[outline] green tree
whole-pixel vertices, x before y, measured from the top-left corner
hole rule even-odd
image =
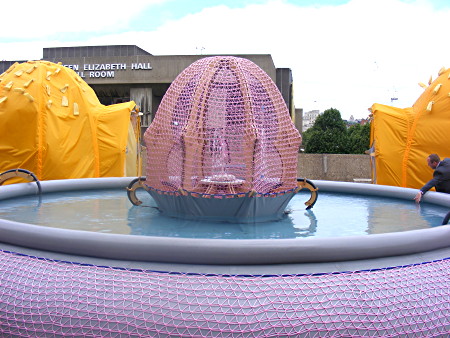
[[[339,110],[334,108],[330,108],[318,116],[313,126],[303,133],[303,142],[306,153],[319,153],[342,154],[362,154],[369,148],[370,136],[370,124],[361,125],[356,124],[347,129],[345,122],[342,119]]]
[[[370,146],[370,122],[364,125],[356,124],[350,127],[347,132],[348,134],[348,153],[355,154],[361,154],[365,152]]]
[[[313,126],[303,133],[303,138],[305,146],[305,153],[328,153],[332,154],[347,153],[348,144],[347,129],[345,123],[342,119],[339,110],[334,108],[330,108],[318,116]]]

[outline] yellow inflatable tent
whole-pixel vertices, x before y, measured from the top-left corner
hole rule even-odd
[[[22,64],[16,63],[0,76],[0,173],[11,169],[22,168],[32,172],[41,180],[99,177],[128,176],[138,176],[140,164],[138,147],[140,134],[138,116],[134,110],[135,102],[128,102],[109,106],[105,106],[100,103],[94,91],[72,70],[57,64],[45,61],[30,61]]]
[[[450,157],[450,69],[443,68],[439,71],[438,78],[434,81],[430,78],[428,85],[420,84],[425,90],[412,107],[403,109],[375,103],[371,108],[373,116],[371,124],[372,176],[373,181],[378,184],[414,188],[419,188],[432,178],[432,169],[427,166],[426,158],[430,153],[437,153],[441,158]]]

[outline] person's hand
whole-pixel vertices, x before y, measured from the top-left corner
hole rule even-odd
[[[419,191],[414,198],[414,199],[416,203],[420,203],[421,200],[423,195],[422,191]]]

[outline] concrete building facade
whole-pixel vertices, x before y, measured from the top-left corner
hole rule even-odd
[[[56,63],[60,62],[65,66],[72,69],[93,88],[102,104],[108,105],[133,100],[140,108],[143,114],[142,125],[144,129],[150,124],[166,91],[177,76],[187,67],[198,59],[213,55],[169,55],[155,56],[135,45],[115,45],[109,46],[60,47],[50,48],[44,48],[42,59]],[[244,54],[235,56],[249,59],[265,71],[276,84],[280,91],[292,116],[294,116],[292,77],[291,68],[276,68],[270,54]],[[0,74],[7,70],[14,62],[26,62],[24,61],[0,61]]]

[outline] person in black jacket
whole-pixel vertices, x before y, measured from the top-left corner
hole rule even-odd
[[[450,193],[450,158],[445,158],[441,161],[439,156],[436,154],[430,154],[427,158],[427,163],[430,168],[434,169],[433,178],[424,185],[417,194],[414,199],[418,204],[421,200],[423,195],[434,186],[437,192]]]

